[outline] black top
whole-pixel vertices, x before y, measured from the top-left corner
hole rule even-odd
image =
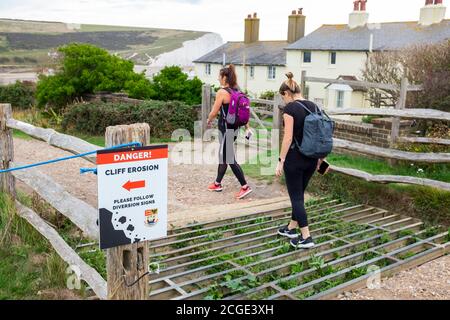
[[[226,131],[229,127],[226,122],[226,115],[228,114],[229,104],[229,103],[227,104],[222,104],[222,105],[219,112],[218,128],[222,133]]]
[[[293,135],[297,140],[300,145],[302,143],[303,135],[304,123],[306,116],[310,114],[301,106],[299,102],[295,101],[287,104],[284,108],[283,112],[293,117],[294,118],[294,122]],[[301,100],[301,103],[311,111],[314,113],[317,107],[316,104],[310,101],[306,100]]]

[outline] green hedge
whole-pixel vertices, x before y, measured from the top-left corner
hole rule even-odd
[[[175,101],[164,102],[160,101],[149,100],[137,105],[124,103],[84,103],[72,105],[64,112],[63,117],[62,126],[63,130],[75,130],[80,133],[99,135],[103,135],[107,126],[137,123],[148,123],[151,128],[151,136],[158,138],[170,138],[173,131],[177,129],[188,129],[193,135],[194,125],[198,114],[195,108],[181,102]]]
[[[13,108],[20,108],[22,109],[31,107],[34,103],[34,97],[35,89],[34,85],[17,81],[16,83],[4,86],[0,86],[0,103],[10,103]]]

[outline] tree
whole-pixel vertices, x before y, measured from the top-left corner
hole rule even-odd
[[[138,74],[133,71],[134,66],[133,62],[125,60],[119,57],[109,54],[106,50],[87,44],[72,43],[57,49],[61,57],[59,72],[52,76],[47,76],[41,75],[38,82],[36,96],[38,106],[42,107],[48,105],[58,108],[62,107],[85,94],[99,92],[99,91],[118,92],[123,91],[128,93],[130,97],[144,99],[149,97],[154,94],[149,81],[145,78],[144,74]]]
[[[202,84],[201,80],[196,77],[190,81],[187,75],[183,72],[181,68],[177,66],[168,66],[161,70],[159,74],[153,77],[152,82],[152,86],[154,94],[151,97],[152,99],[164,101],[176,100],[177,101],[183,101],[189,105],[200,104],[201,102],[201,92]]]
[[[368,57],[365,64],[365,68],[362,73],[363,78],[365,81],[377,83],[395,84],[400,85],[403,72],[403,65],[399,61],[401,60],[399,52],[375,52]],[[369,88],[368,93],[368,99],[374,107],[379,107],[395,106],[399,97],[399,92],[394,90],[386,90]]]
[[[445,41],[441,43],[432,45],[420,45],[407,48],[399,51],[383,52],[379,52],[371,54],[366,62],[363,72],[363,79],[370,82],[397,84],[399,87],[402,78],[405,74],[411,84],[423,84],[424,90],[417,92],[408,94],[407,106],[412,106],[416,108],[432,108],[446,111],[450,111],[450,71],[450,41]],[[396,105],[399,95],[398,91],[371,89],[369,92],[369,99],[374,107],[388,106]]]

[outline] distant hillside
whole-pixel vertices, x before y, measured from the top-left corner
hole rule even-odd
[[[49,54],[57,47],[72,42],[89,43],[104,48],[125,58],[132,60],[137,64],[147,64],[153,61],[156,57],[183,47],[184,42],[201,38],[210,33],[206,32],[150,28],[112,26],[77,24],[72,24],[57,22],[35,21],[0,19],[0,66],[28,65],[35,66],[48,66],[53,64]]]

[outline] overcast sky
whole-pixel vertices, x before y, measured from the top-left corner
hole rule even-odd
[[[287,17],[292,10],[300,7],[304,7],[304,12],[307,16],[307,33],[312,32],[322,24],[347,23],[348,15],[353,8],[353,0],[223,0],[63,0],[59,1],[39,0],[0,0],[0,18],[10,18],[57,21],[65,22],[169,28],[217,32],[226,40],[242,40],[244,27],[243,20],[249,12],[257,12],[261,19],[260,40],[279,40],[287,38]],[[420,8],[424,5],[425,0],[368,0],[368,10],[370,14],[369,22],[410,21],[419,19]],[[447,6],[450,0],[443,0]]]

